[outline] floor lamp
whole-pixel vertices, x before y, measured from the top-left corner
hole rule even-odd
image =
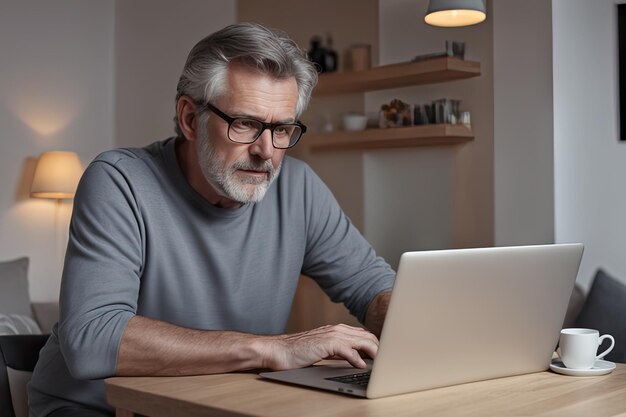
[[[43,152],[39,158],[36,166],[30,193],[31,197],[36,198],[55,199],[55,225],[56,251],[57,260],[62,266],[63,248],[63,234],[59,233],[59,213],[62,202],[62,200],[73,199],[78,183],[83,172],[83,167],[78,156],[75,152],[57,151]]]

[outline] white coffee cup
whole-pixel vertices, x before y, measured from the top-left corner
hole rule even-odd
[[[571,369],[591,369],[594,365],[596,360],[601,359],[613,349],[615,342],[613,337],[607,334],[600,336],[598,331],[593,329],[575,328],[561,329],[559,341],[559,347],[557,352],[565,366]],[[604,339],[610,339],[611,343],[610,347],[597,356],[597,352],[599,347]]]

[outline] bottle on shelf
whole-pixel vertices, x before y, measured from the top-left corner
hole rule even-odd
[[[326,38],[326,43],[324,59],[325,67],[325,72],[332,72],[338,70],[338,56],[337,52],[333,48],[333,41],[330,33],[327,33]]]
[[[313,36],[310,41],[310,48],[308,54],[310,61],[316,65],[318,72],[326,72],[326,58],[325,60],[326,52],[322,45],[322,41],[321,37],[317,36]]]

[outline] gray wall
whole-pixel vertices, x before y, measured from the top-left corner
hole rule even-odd
[[[428,26],[422,20],[428,1],[396,0],[379,2],[380,30],[379,39],[380,61],[382,65],[408,61],[416,55],[445,51],[445,40],[466,41],[466,59],[481,62],[481,77],[465,80],[376,92],[366,93],[366,111],[376,112],[382,103],[398,98],[412,104],[423,104],[439,98],[461,99],[461,109],[471,111],[475,140],[464,145],[451,147],[424,147],[364,152],[364,233],[379,253],[395,266],[403,251],[460,247],[488,246],[493,244],[493,130],[492,23],[490,18],[481,25],[463,28],[436,28]]]
[[[57,299],[59,290],[61,264],[66,242],[71,203],[64,203],[55,214],[55,201],[29,198],[29,190],[36,159],[42,151],[65,150],[76,151],[85,163],[100,152],[113,146],[113,63],[114,9],[112,1],[92,0],[57,0],[53,2],[29,0],[0,0],[0,153],[0,261],[22,256],[30,257],[30,291],[32,299],[39,301]]]
[[[544,0],[492,0],[494,29],[493,40],[494,77],[493,81],[494,103],[494,139],[495,241],[496,246],[549,243],[554,243],[554,189],[552,89],[552,40],[551,3]]]
[[[71,202],[64,202],[56,213],[54,200],[29,199],[29,189],[36,159],[41,152],[52,150],[76,150],[86,166],[99,152],[118,146],[138,146],[173,135],[174,98],[177,79],[189,49],[202,37],[235,21],[235,2],[228,0],[145,1],[83,0],[0,0],[0,125],[2,129],[0,136],[0,261],[28,255],[31,261],[29,276],[31,299],[38,301],[57,300],[59,295],[62,260],[67,240]]]
[[[587,288],[596,269],[602,267],[626,283],[626,257],[623,252],[626,245],[626,195],[624,182],[626,178],[626,143],[619,143],[618,82],[616,0],[553,0],[554,60],[554,130],[555,152],[555,199],[556,241],[561,242],[581,241],[586,245],[578,281]]]
[[[207,35],[235,21],[235,0],[188,0],[182,1],[160,0],[115,0],[115,52],[116,56],[115,75],[116,82],[115,115],[115,146],[142,146],[174,135],[174,123],[176,85],[187,56],[194,44]]]

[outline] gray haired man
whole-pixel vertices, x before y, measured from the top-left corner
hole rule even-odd
[[[317,81],[317,72],[297,45],[283,34],[253,23],[228,26],[200,41],[190,52],[178,85],[175,122],[177,136],[139,149],[117,149],[100,154],[87,168],[76,195],[61,291],[61,317],[43,350],[29,386],[31,416],[100,416],[113,414],[104,397],[103,379],[111,376],[184,375],[218,373],[257,368],[280,370],[307,366],[327,357],[342,357],[358,368],[366,367],[361,354],[374,357],[395,274],[350,223],[327,188],[306,164],[285,155],[286,149],[295,146],[307,129],[299,121]],[[296,334],[283,334],[300,274],[311,276],[334,301],[343,302],[369,330],[342,325],[328,326]]]

